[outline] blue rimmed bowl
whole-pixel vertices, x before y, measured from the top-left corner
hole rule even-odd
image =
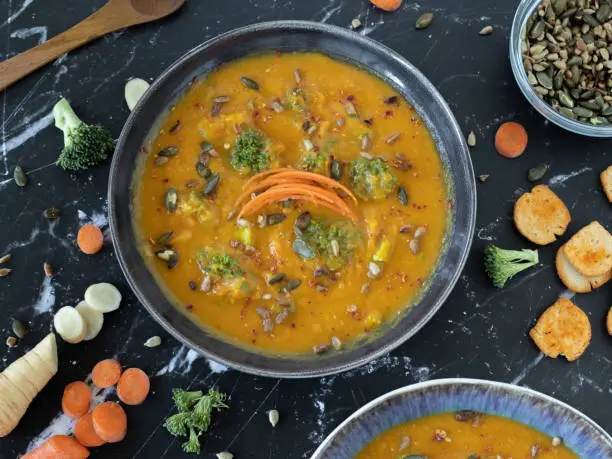
[[[526,388],[498,382],[472,379],[440,379],[404,387],[385,394],[363,406],[343,422],[326,438],[310,459],[349,459],[354,457],[362,448],[379,435],[396,425],[430,415],[467,409],[507,417],[532,427],[548,435],[562,437],[565,445],[582,459],[593,459],[612,458],[612,437],[591,419],[572,407],[547,395]]]

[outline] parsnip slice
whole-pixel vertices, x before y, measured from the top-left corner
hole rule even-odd
[[[104,318],[103,313],[93,308],[88,304],[84,301],[81,301],[75,308],[83,318],[85,321],[87,330],[84,339],[85,341],[89,341],[93,339],[98,335],[102,328],[104,323]]]
[[[126,102],[130,111],[132,111],[142,96],[150,86],[149,83],[142,79],[138,78],[133,78],[128,81],[125,86],[124,90],[124,94]]]
[[[59,335],[67,342],[72,344],[76,344],[82,341],[87,331],[85,320],[83,318],[76,309],[70,306],[65,306],[56,312],[54,319],[54,326]]]
[[[85,302],[94,309],[104,313],[112,312],[119,308],[121,300],[121,294],[116,287],[109,283],[97,283],[89,286],[85,292],[84,297]]]

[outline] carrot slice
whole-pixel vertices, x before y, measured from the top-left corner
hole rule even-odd
[[[73,438],[65,435],[55,435],[35,449],[21,458],[22,459],[86,459],[90,455],[89,451]]]
[[[400,8],[402,3],[402,0],[370,0],[371,3],[377,7],[383,10],[388,11],[394,11]]]
[[[150,380],[146,373],[140,369],[136,368],[129,368],[123,372],[117,385],[117,395],[122,402],[128,405],[138,405],[144,402],[150,390]]]
[[[92,413],[92,420],[94,429],[97,435],[105,441],[109,443],[115,443],[124,439],[127,433],[127,417],[125,412],[121,406],[114,402],[104,402],[96,407]]]
[[[355,204],[357,204],[357,199],[350,189],[335,180],[320,174],[310,172],[293,170],[278,173],[273,177],[279,179],[287,177],[292,177],[300,179],[305,179],[314,181],[330,188],[340,190],[348,195]]]
[[[96,364],[93,369],[92,374],[92,380],[95,386],[101,388],[106,388],[115,385],[119,380],[121,373],[121,365],[116,360],[106,359]]]
[[[104,236],[101,230],[97,226],[90,224],[86,224],[79,229],[77,236],[77,244],[83,253],[91,255],[97,253],[102,249]]]
[[[92,396],[91,391],[88,385],[80,380],[67,385],[64,390],[62,401],[62,410],[69,418],[77,419],[86,414],[89,410]]]
[[[74,434],[78,442],[85,447],[97,447],[106,443],[95,431],[93,424],[93,420],[92,413],[87,413],[76,421],[74,429]]]
[[[520,156],[526,148],[528,141],[528,136],[526,131],[522,125],[516,122],[505,122],[498,129],[495,136],[495,147],[499,154],[508,158],[514,158]]]
[[[270,176],[282,172],[293,171],[296,169],[286,168],[279,168],[277,169],[273,169],[258,173],[246,181],[243,186],[243,190],[255,183],[265,178]]]

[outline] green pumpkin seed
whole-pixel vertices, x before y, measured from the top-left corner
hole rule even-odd
[[[164,249],[156,252],[156,256],[162,261],[166,262],[168,269],[175,267],[179,260],[178,253],[173,249]]]
[[[572,119],[575,119],[576,117],[571,109],[566,107],[560,107],[559,109],[559,113],[560,113],[563,115]]]
[[[276,273],[272,275],[267,279],[267,284],[271,286],[279,283],[286,279],[286,275],[283,273]]]
[[[279,420],[279,414],[278,410],[274,409],[269,411],[268,412],[268,419],[273,428],[274,427],[278,424]]]
[[[583,20],[585,24],[587,24],[591,27],[597,27],[600,25],[598,20],[597,20],[595,16],[591,15],[584,15],[582,19]]]
[[[537,21],[531,29],[529,36],[530,38],[535,39],[541,35],[544,34],[545,30],[545,26],[544,21]]]
[[[49,220],[54,220],[60,217],[61,213],[60,209],[56,207],[52,207],[44,210],[43,214],[44,218],[45,218]]]
[[[210,116],[214,118],[215,117],[219,114],[223,105],[222,103],[218,102],[213,102],[211,109],[211,113]]]
[[[197,162],[199,163],[196,163],[196,171],[197,173],[201,178],[208,179],[212,176],[212,171],[205,165],[201,162]]]
[[[385,138],[385,143],[388,144],[392,144],[396,142],[400,137],[401,135],[401,133],[397,132],[395,133],[394,133]]]
[[[605,3],[597,10],[597,11],[595,15],[596,19],[601,24],[605,23],[609,18],[612,11],[612,9],[609,4]]]
[[[574,100],[564,92],[558,92],[557,97],[560,103],[564,105],[565,107],[572,108],[574,107]]]
[[[595,126],[604,125],[610,124],[608,122],[608,120],[604,117],[591,117],[589,120],[590,123]]]
[[[533,182],[537,181],[543,178],[543,177],[546,173],[548,171],[549,165],[546,163],[541,163],[536,166],[528,170],[528,181]]]
[[[307,228],[310,223],[311,219],[311,215],[310,212],[304,212],[300,214],[296,220],[295,225],[298,229],[303,230]]]
[[[161,338],[158,336],[153,336],[149,338],[148,338],[143,345],[148,348],[153,348],[157,347],[162,344],[161,343]]]
[[[539,83],[545,88],[549,90],[553,89],[553,82],[551,77],[546,73],[542,72],[538,72],[537,74],[536,72],[536,77]]]
[[[527,75],[528,80],[531,85],[534,86],[538,84],[537,78],[536,77],[532,72],[528,72]]]
[[[484,27],[479,31],[479,35],[483,36],[490,35],[493,31],[493,27],[489,25],[488,25]]]
[[[399,185],[397,195],[398,199],[403,206],[407,206],[408,204],[408,197],[406,189],[403,186]]]
[[[18,165],[17,165],[14,170],[14,180],[17,186],[21,187],[25,187],[27,183],[27,178],[25,173],[22,167]]]
[[[343,168],[342,163],[335,159],[331,161],[330,172],[330,174],[333,179],[338,181],[342,178],[343,174]]]
[[[247,77],[241,77],[240,82],[246,87],[253,90],[259,90],[260,88],[259,84],[255,81],[254,80]]]
[[[25,337],[28,331],[24,324],[20,321],[14,318],[13,318],[11,322],[11,326],[13,333],[17,338],[21,339]]]
[[[320,344],[313,346],[313,353],[317,355],[318,355],[322,354],[326,352],[330,349],[330,345],[328,344]]]
[[[286,293],[294,290],[301,286],[301,280],[297,279],[295,279],[288,282],[282,287],[281,292]]]
[[[284,213],[272,213],[274,214],[262,215],[258,216],[258,223],[261,228],[275,225],[280,223],[284,221],[287,217]]]
[[[213,149],[213,145],[206,141],[202,141],[200,144],[200,148],[202,152],[208,152]]]
[[[214,173],[209,179],[206,185],[203,190],[202,194],[205,196],[209,196],[215,192],[219,184],[220,180],[220,174],[218,173]]]
[[[573,112],[576,116],[589,118],[593,116],[593,111],[585,108],[583,107],[577,106],[572,109]]]
[[[472,148],[476,146],[476,136],[474,132],[475,131],[470,131],[467,137],[467,145]]]
[[[302,258],[306,260],[315,258],[315,253],[311,247],[302,239],[296,238],[293,243],[292,247],[294,252]]]
[[[175,188],[170,188],[166,191],[164,199],[165,205],[167,209],[170,213],[173,213],[176,209],[177,204],[178,200],[178,193]]]
[[[169,231],[165,233],[164,233],[158,237],[155,241],[155,245],[159,247],[161,247],[170,248],[170,247],[169,243],[173,235],[173,231]]]
[[[433,13],[428,12],[421,15],[417,20],[415,24],[415,28],[418,30],[424,29],[428,27],[432,22],[434,17]]]
[[[7,262],[11,259],[12,255],[9,253],[1,257],[0,258],[0,265],[1,265]]]
[[[165,157],[172,157],[176,156],[179,152],[181,148],[174,146],[168,146],[164,148],[158,153],[158,156]]]
[[[601,114],[606,117],[611,116],[612,116],[612,105],[604,109],[603,109]]]
[[[584,101],[580,101],[579,104],[580,106],[590,110],[598,111],[599,110],[599,106],[598,104],[594,102]]]

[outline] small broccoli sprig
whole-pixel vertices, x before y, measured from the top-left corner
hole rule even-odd
[[[100,126],[93,126],[83,123],[75,113],[67,100],[62,98],[53,108],[53,113],[56,127],[64,132],[64,147],[57,160],[57,164],[67,170],[76,172],[86,170],[98,164],[111,155],[115,147],[115,141],[108,130]]]
[[[494,286],[498,288],[503,288],[506,282],[518,273],[538,263],[539,262],[538,251],[526,249],[518,250],[509,250],[499,248],[493,245],[489,245],[485,251],[484,263],[486,272],[492,281]]]
[[[389,196],[393,190],[397,182],[396,178],[391,171],[390,167],[378,158],[371,160],[365,158],[361,158],[351,162],[349,174],[351,186],[355,193],[360,197],[364,199],[380,199]]]
[[[221,253],[210,253],[206,249],[198,253],[197,262],[201,270],[208,273],[216,276],[220,278],[227,278],[243,276],[244,272],[240,266],[239,261],[235,258],[229,255]]]
[[[226,395],[211,389],[206,395],[201,391],[186,391],[182,389],[173,389],[173,399],[179,412],[169,417],[165,422],[165,426],[169,433],[174,436],[189,436],[188,440],[182,445],[184,451],[190,453],[200,453],[200,444],[199,437],[210,428],[212,417],[212,413],[214,409],[220,410],[229,407],[225,403]]]
[[[253,129],[248,129],[241,132],[237,138],[235,148],[231,154],[230,161],[231,166],[236,170],[243,173],[257,173],[269,168],[271,160],[267,150],[267,146],[268,142],[260,131]]]

